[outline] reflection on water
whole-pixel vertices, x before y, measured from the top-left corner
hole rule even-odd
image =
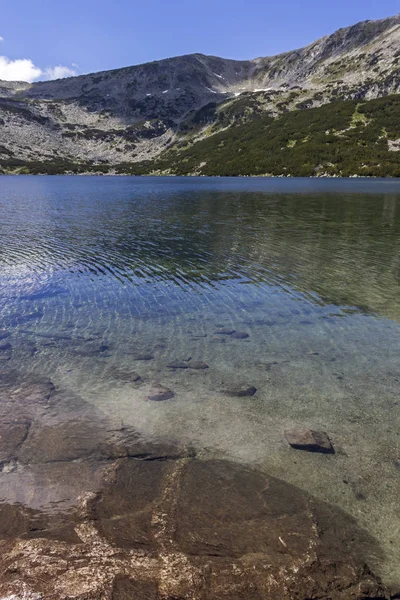
[[[192,445],[198,451],[252,465],[301,488],[349,513],[381,543],[387,556],[383,573],[400,581],[400,519],[396,507],[400,489],[400,438],[397,423],[400,393],[400,183],[388,181],[352,181],[191,179],[6,177],[0,180],[0,368],[5,375],[15,371],[22,382],[34,376],[49,378],[64,395],[64,408],[77,397],[119,427],[131,426],[146,439]],[[328,431],[337,451],[334,457],[297,453],[287,447],[282,433],[294,424]],[[145,402],[154,381],[174,391],[175,397],[167,402]],[[3,471],[3,499],[11,503],[16,497],[14,475]],[[68,474],[58,494],[42,494],[48,503],[68,500]],[[258,388],[254,397],[231,397],[228,390]],[[43,477],[31,482],[36,467],[21,479],[44,487]],[[221,327],[247,335],[219,335]],[[208,364],[208,369],[193,368],[198,361]],[[52,407],[52,418],[58,421],[57,407]],[[30,508],[39,508],[36,494]],[[28,506],[30,496],[22,494]]]

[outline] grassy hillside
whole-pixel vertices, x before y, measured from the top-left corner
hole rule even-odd
[[[289,175],[296,176],[329,175],[348,176],[352,175],[400,177],[400,123],[400,95],[365,102],[353,101],[339,101],[316,108],[289,112],[274,118],[269,116],[257,118],[247,123],[235,126],[201,140],[191,146],[181,150],[177,148],[170,150],[152,165],[140,165],[143,171],[156,169],[160,172],[183,175],[187,174],[218,175]]]

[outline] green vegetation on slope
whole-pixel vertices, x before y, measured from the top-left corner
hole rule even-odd
[[[195,173],[205,175],[277,175],[310,176],[322,174],[344,176],[356,175],[400,177],[400,152],[390,151],[388,142],[400,139],[400,96],[391,96],[362,103],[356,100],[335,102],[318,108],[293,111],[276,117],[260,117],[244,124],[237,125],[202,140],[183,150],[171,149],[154,163],[133,167],[138,172],[154,171],[182,175]]]

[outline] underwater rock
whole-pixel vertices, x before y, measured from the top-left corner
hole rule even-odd
[[[202,361],[192,361],[188,363],[188,367],[191,369],[198,370],[205,370],[209,368],[209,365],[206,363]]]
[[[236,397],[252,397],[257,392],[257,388],[253,386],[246,387],[238,386],[234,386],[236,387],[229,388],[225,390],[224,391],[225,394],[229,396]]]
[[[163,401],[168,400],[174,397],[174,395],[175,395],[173,391],[165,387],[161,386],[157,386],[153,388],[152,388],[149,393],[148,398],[150,401]]]
[[[232,339],[245,339],[249,338],[249,334],[248,334],[244,332],[234,332],[231,336]]]
[[[285,432],[285,437],[291,448],[312,452],[334,454],[335,452],[331,442],[327,434],[323,432],[306,429],[296,429]]]
[[[1,344],[0,345],[0,352],[4,352],[12,349],[12,347],[10,343],[3,343]]]
[[[12,334],[6,330],[0,330],[0,340],[3,340],[8,338]]]

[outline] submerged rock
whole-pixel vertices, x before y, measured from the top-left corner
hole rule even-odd
[[[335,452],[331,442],[328,436],[325,432],[317,431],[306,429],[296,429],[285,432],[285,438],[292,448],[312,452],[334,454]]]
[[[230,336],[234,339],[245,339],[249,338],[249,334],[244,332],[235,332]]]
[[[257,388],[253,386],[246,387],[242,386],[235,386],[224,390],[224,393],[229,396],[236,397],[252,397],[257,392]]]
[[[207,363],[200,361],[190,361],[192,362],[188,363],[188,367],[191,369],[198,370],[205,370],[209,368],[209,366]]]
[[[3,340],[8,338],[12,334],[6,330],[0,330],[0,340]]]
[[[187,362],[179,361],[174,361],[167,365],[167,368],[174,369],[187,369],[189,368],[189,364]]]
[[[157,386],[157,387],[152,388],[149,393],[148,398],[151,401],[163,401],[168,400],[174,397],[174,395],[175,395],[173,391],[165,387],[161,386]]]
[[[216,331],[215,334],[220,335],[228,335],[230,336],[236,333],[236,330],[225,328],[221,328]]]
[[[12,348],[11,344],[6,342],[7,343],[0,343],[0,352],[2,352],[7,351],[12,349]]]

